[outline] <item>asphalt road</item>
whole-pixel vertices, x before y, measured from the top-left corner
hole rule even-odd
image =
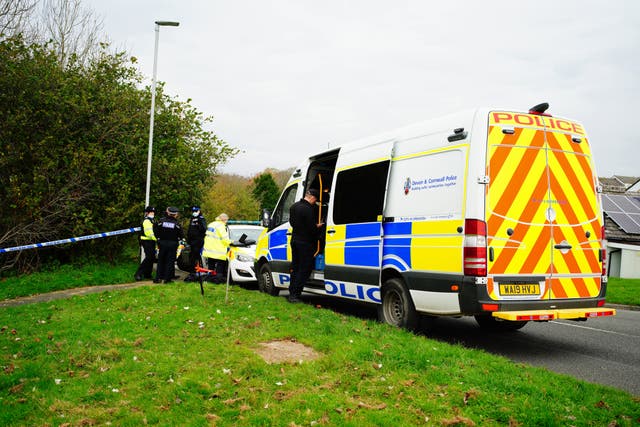
[[[504,356],[514,361],[544,368],[590,382],[622,389],[636,396],[640,396],[640,311],[618,309],[616,316],[589,320],[585,322],[566,321],[562,320],[541,323],[531,322],[519,331],[498,333],[483,331],[471,317],[455,318],[438,318],[422,327],[419,333],[427,337],[472,348],[481,349],[490,353]],[[303,299],[311,303],[319,304],[334,310],[366,318],[376,318],[376,309],[346,303],[341,301],[308,294],[304,294]]]

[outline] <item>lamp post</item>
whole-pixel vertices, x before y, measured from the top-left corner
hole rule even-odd
[[[155,21],[155,37],[154,60],[153,69],[152,88],[151,99],[150,124],[148,150],[147,176],[146,181],[145,206],[149,206],[152,155],[153,139],[155,106],[156,84],[157,62],[158,53],[159,35],[160,26],[172,26],[176,27],[179,26],[179,22],[169,21]]]

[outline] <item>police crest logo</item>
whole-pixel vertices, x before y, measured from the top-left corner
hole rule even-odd
[[[405,182],[404,185],[404,194],[406,195],[408,194],[411,187],[411,179],[408,177]]]

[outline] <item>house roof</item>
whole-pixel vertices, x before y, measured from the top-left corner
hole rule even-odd
[[[619,212],[626,212],[625,204],[621,202],[618,207],[612,208],[609,203],[605,203],[607,198],[603,196],[603,202],[605,205],[605,227],[607,240],[614,242],[633,244],[640,245],[640,233],[630,233],[625,231],[620,225],[626,226],[629,229],[628,221],[624,218],[625,214]],[[640,177],[615,175],[610,178],[602,177],[598,178],[603,190],[604,195],[608,194],[613,195],[610,199],[628,199],[635,203],[635,201],[640,195],[637,191],[640,190]],[[620,223],[622,219],[622,225],[615,221],[612,217],[617,217]],[[606,211],[610,209],[611,215]]]
[[[627,233],[617,224],[605,213],[605,226],[606,238],[608,241],[638,245],[640,245],[640,234],[633,234]]]

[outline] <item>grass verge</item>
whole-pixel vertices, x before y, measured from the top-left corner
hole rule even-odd
[[[203,299],[196,284],[179,283],[169,286],[150,286],[0,310],[0,369],[0,425],[90,425],[110,423],[114,425],[349,425],[490,425],[531,426],[571,425],[575,426],[636,425],[640,417],[640,402],[625,392],[519,364],[482,352],[435,341],[381,324],[306,305],[293,305],[257,292],[233,287],[225,304],[225,286],[209,286]],[[296,340],[323,354],[318,360],[268,364],[255,351],[261,343],[273,340]]]
[[[606,298],[607,302],[621,304],[640,306],[640,279],[632,279],[610,278],[608,280],[607,294]]]
[[[59,267],[52,271],[37,272],[27,275],[0,278],[0,300],[8,299],[73,288],[88,286],[128,283],[133,282],[133,276],[138,266],[136,260],[124,260],[114,264],[106,263],[91,263],[83,266],[65,265]]]

